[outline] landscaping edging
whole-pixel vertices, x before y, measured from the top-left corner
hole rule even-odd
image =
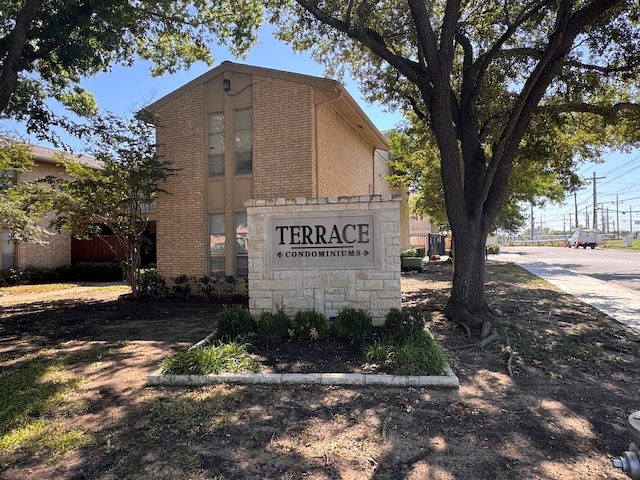
[[[410,386],[415,387],[422,387],[429,386],[434,387],[459,388],[459,379],[447,364],[445,370],[445,375],[433,376],[406,376],[363,374],[333,373],[312,373],[306,374],[294,373],[272,374],[236,374],[232,373],[224,374],[198,375],[164,375],[158,372],[151,375],[147,378],[147,386],[198,386],[221,383],[262,384],[311,384],[334,385],[378,385],[398,387]]]

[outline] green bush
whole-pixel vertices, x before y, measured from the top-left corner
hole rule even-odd
[[[53,268],[33,267],[27,267],[19,274],[19,283],[37,284],[41,284],[63,282],[102,282],[122,280],[123,274],[119,264],[114,262],[81,262],[73,264],[69,264]]]
[[[284,310],[281,306],[275,313],[267,312],[266,311],[261,314],[256,323],[257,323],[256,330],[258,337],[270,341],[288,337],[289,331],[292,327],[291,321],[284,311]]]
[[[391,309],[387,314],[382,329],[382,333],[383,339],[389,343],[396,345],[401,345],[410,340],[420,335],[424,331],[425,323],[421,311],[416,307],[411,308]]]
[[[423,258],[425,255],[425,248],[423,247],[411,247],[413,248],[406,249],[401,252],[400,257],[416,257]]]
[[[393,354],[394,347],[378,340],[372,344],[365,346],[364,351],[365,358],[367,362],[380,363],[386,363],[390,362]]]
[[[297,339],[308,340],[314,340],[326,338],[328,334],[328,322],[326,318],[323,314],[310,310],[302,310],[297,312],[291,322],[292,336]]]
[[[198,288],[198,292],[206,301],[211,300],[212,296],[213,288],[215,281],[216,280],[206,275],[196,279],[195,282]]]
[[[173,283],[171,290],[173,295],[180,298],[190,298],[191,292],[190,277],[184,274],[176,277],[172,277],[171,280]]]
[[[140,279],[139,294],[141,297],[152,298],[160,298],[166,296],[168,291],[164,278],[157,273],[157,270],[153,269],[147,269],[141,272]]]
[[[393,354],[390,358],[396,375],[439,375],[443,373],[446,362],[445,355],[441,348],[436,342],[431,335],[423,331],[420,335],[393,349]]]
[[[21,272],[13,268],[8,268],[10,269],[0,270],[0,287],[20,284],[21,280]]]
[[[256,322],[250,313],[248,309],[240,306],[234,306],[229,308],[225,308],[220,314],[218,323],[214,339],[226,342],[230,342],[250,336],[256,333]]]
[[[345,307],[339,312],[334,321],[333,326],[336,336],[347,339],[352,340],[364,339],[370,335],[372,330],[372,318],[370,314],[364,310],[351,307]]]
[[[487,246],[487,253],[490,254],[496,255],[499,254],[500,250],[500,246],[497,244],[492,244]]]
[[[254,373],[259,371],[260,366],[249,354],[246,350],[246,346],[235,343],[222,343],[215,345],[209,345],[177,352],[165,358],[161,363],[161,372],[166,375],[200,375],[247,372]]]

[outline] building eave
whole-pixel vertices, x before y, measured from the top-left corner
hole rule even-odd
[[[171,92],[148,106],[149,111],[155,112],[165,105],[195,88],[229,71],[254,76],[261,76],[278,79],[285,81],[306,84],[316,88],[322,96],[329,100],[338,93],[342,92],[340,97],[333,104],[342,117],[360,133],[375,149],[388,150],[388,145],[384,136],[377,128],[341,83],[336,80],[266,68],[246,65],[225,61],[218,66]]]

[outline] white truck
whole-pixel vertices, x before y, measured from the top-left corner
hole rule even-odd
[[[594,230],[583,229],[579,229],[574,231],[567,241],[566,246],[570,248],[579,248],[581,247],[585,249],[589,246],[592,250],[598,245],[603,245],[603,238],[601,234]]]

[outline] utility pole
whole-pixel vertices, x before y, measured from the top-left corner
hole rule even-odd
[[[599,179],[603,179],[607,177],[596,177],[596,173],[594,171],[593,173],[593,230],[597,230],[598,226],[597,217],[597,195],[596,180]]]
[[[579,224],[578,216],[577,197],[577,193],[578,192],[574,191],[574,199],[575,217],[575,223],[576,223],[575,227],[578,228],[578,222]]]
[[[588,228],[589,222],[589,216],[588,207],[585,207],[585,224],[586,228]]]
[[[616,222],[617,228],[616,232],[618,233],[618,238],[619,236],[620,229],[619,218],[619,207],[617,207],[625,201],[619,201],[618,198],[618,194],[616,194],[616,201],[610,203],[615,203],[616,207]]]
[[[534,218],[533,207],[533,203],[531,203],[531,223],[530,230],[531,230],[530,235],[532,242],[535,238],[535,227]]]

